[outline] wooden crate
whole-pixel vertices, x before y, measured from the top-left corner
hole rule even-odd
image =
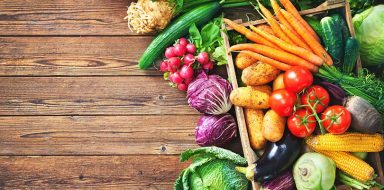
[[[352,37],[356,35],[352,23],[352,18],[350,8],[348,1],[344,0],[327,0],[326,2],[315,8],[301,11],[300,14],[303,15],[314,15],[324,13],[330,10],[338,9],[343,11]],[[252,164],[257,160],[257,156],[251,147],[249,142],[245,119],[244,112],[242,107],[235,106],[235,110],[238,124],[242,147],[244,155],[248,162],[248,164]],[[375,170],[378,175],[378,181],[384,184],[383,169],[379,153],[370,153],[368,157],[368,161]],[[238,84],[236,74],[236,72],[231,53],[230,52],[227,56],[228,65],[227,63],[227,71],[228,75],[231,79],[232,84],[234,89],[238,89]],[[267,22],[263,19],[260,20],[244,22],[237,20],[240,24],[244,26],[257,25],[262,24]],[[228,37],[225,32],[221,32],[227,53],[230,46]],[[358,70],[362,68],[360,57],[358,57],[356,69]],[[252,181],[252,190],[259,190],[259,185]],[[337,189],[350,189],[347,187],[342,185],[337,187]],[[225,26],[227,30],[233,30],[229,27]]]

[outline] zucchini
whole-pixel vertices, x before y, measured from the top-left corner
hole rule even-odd
[[[331,56],[336,66],[340,66],[343,56],[344,50],[343,48],[344,44],[342,34],[342,30],[339,24],[338,24],[330,17],[328,16],[323,18],[320,22],[322,27],[324,37],[323,38],[324,45],[327,51]]]
[[[174,43],[177,39],[188,34],[189,27],[194,23],[198,26],[200,26],[206,23],[212,19],[220,9],[220,4],[217,2],[210,2],[212,3],[207,3],[199,6],[182,15],[177,18],[172,22],[161,32],[157,35],[145,51],[141,57],[139,61],[139,69],[146,69],[152,65],[156,60],[157,58],[161,56],[165,49],[167,47]]]
[[[344,73],[351,73],[353,70],[355,66],[359,53],[359,46],[358,42],[355,38],[351,37],[346,40],[345,47],[344,60],[343,67],[342,69]]]
[[[343,39],[344,43],[351,35],[349,29],[345,20],[339,15],[341,14],[334,14],[331,16],[334,21],[339,24],[342,30]]]

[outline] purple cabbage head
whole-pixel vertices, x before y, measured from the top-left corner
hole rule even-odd
[[[205,115],[201,116],[197,124],[195,135],[195,139],[197,144],[201,146],[222,146],[229,142],[237,136],[237,126],[235,120],[233,116],[229,114],[223,114],[221,115]]]
[[[232,104],[229,98],[232,90],[232,86],[228,81],[217,75],[208,75],[204,72],[201,72],[196,79],[196,80],[191,83],[188,88],[187,94],[187,98],[189,105],[198,111],[202,113],[214,115],[219,115],[227,112],[231,109]]]

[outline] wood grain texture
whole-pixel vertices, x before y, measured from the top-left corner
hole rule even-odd
[[[169,87],[166,81],[163,80],[162,76],[138,76],[136,77],[4,77],[0,78],[0,115],[153,115],[151,114],[168,115],[195,115],[199,113],[189,107],[186,100],[186,93]]]
[[[145,71],[139,70],[137,64],[140,57],[152,39],[152,37],[104,37],[99,37],[0,37],[0,76],[51,76],[108,75],[123,75],[127,76],[136,75],[162,75],[162,73],[154,69]]]
[[[186,149],[198,147],[195,142],[194,132],[198,117],[193,115],[187,116],[159,116],[156,115],[152,116],[58,116],[54,117],[50,116],[14,117],[0,117],[0,155],[112,155],[135,154],[179,154]]]
[[[38,157],[8,157],[4,156],[0,157],[0,189],[119,189],[148,190],[157,189],[166,190],[173,189],[173,184],[179,173],[183,168],[187,167],[188,163],[179,163],[179,156],[163,156],[137,155],[135,156],[84,156],[80,157],[76,156],[60,156]]]

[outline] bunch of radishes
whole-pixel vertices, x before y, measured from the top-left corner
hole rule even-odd
[[[167,48],[164,55],[166,59],[160,63],[160,70],[165,72],[166,79],[168,78],[171,82],[171,86],[177,86],[179,90],[185,91],[188,89],[188,85],[192,82],[195,77],[195,73],[197,73],[199,69],[209,70],[213,69],[214,62],[210,60],[208,52],[201,52],[195,57],[196,50],[196,46],[185,38],[181,38],[172,46]]]

